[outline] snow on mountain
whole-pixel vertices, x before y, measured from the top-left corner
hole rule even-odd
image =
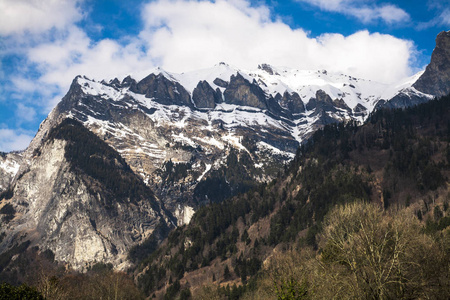
[[[415,90],[410,86],[421,76],[421,72],[393,86],[357,78],[347,75],[327,72],[326,70],[300,70],[283,67],[275,67],[265,64],[260,65],[256,71],[241,70],[224,63],[220,63],[211,68],[179,74],[167,72],[160,68],[155,68],[152,74],[165,77],[169,82],[178,82],[187,92],[191,98],[200,81],[206,81],[213,90],[220,90],[224,102],[215,104],[213,109],[199,110],[194,107],[175,105],[165,105],[158,102],[155,98],[132,90],[129,86],[123,87],[104,82],[99,82],[82,77],[78,77],[77,82],[81,87],[84,94],[99,97],[119,108],[131,110],[141,108],[151,112],[148,116],[156,126],[170,123],[173,127],[182,128],[191,124],[190,120],[202,120],[207,122],[201,125],[200,129],[210,131],[216,130],[211,124],[220,122],[233,136],[232,129],[258,126],[263,130],[274,129],[286,132],[299,144],[315,130],[314,125],[326,116],[335,120],[352,119],[362,122],[374,108],[381,99],[388,100],[403,91],[421,93]],[[248,82],[257,86],[264,92],[267,98],[281,97],[285,93],[298,94],[305,107],[305,112],[300,114],[292,114],[291,117],[281,114],[276,116],[265,109],[255,107],[230,104],[223,96],[231,77],[240,74]],[[226,142],[222,136],[220,139],[200,137],[188,137],[179,133],[172,135],[173,140],[193,147],[206,144],[222,148]],[[318,91],[323,91],[332,101],[340,101],[340,106],[335,104],[335,109],[326,109],[322,116],[317,114],[318,108],[314,105],[309,106],[312,99],[316,99]],[[91,110],[89,119],[86,123],[96,123],[102,133],[111,132],[111,126],[106,124],[109,122],[95,117],[100,113]],[[141,149],[118,149],[122,152],[127,151],[135,151],[149,152],[151,156],[163,156],[160,150],[156,153],[151,150],[155,144],[141,144]],[[118,129],[115,123],[114,131],[117,136],[125,136],[124,129]],[[279,102],[282,109],[289,110],[286,106]],[[180,92],[174,88],[175,94]],[[127,129],[128,134],[133,130]]]
[[[345,120],[363,121],[380,101],[401,93],[419,93],[410,87],[421,74],[414,76],[404,82],[390,86],[324,70],[300,70],[263,64],[255,70],[242,70],[224,63],[219,63],[211,68],[178,74],[168,72],[160,68],[153,69],[150,74],[138,81],[130,77],[101,82],[78,76],[73,82],[70,90],[46,120],[25,154],[26,158],[31,158],[48,131],[65,118],[77,119],[118,152],[173,213],[185,206],[196,208],[199,203],[208,200],[207,195],[198,194],[197,186],[228,164],[228,156],[235,151],[250,159],[246,172],[259,181],[269,180],[277,174],[271,172],[292,159],[298,146],[316,130],[329,123]],[[0,191],[5,189],[19,171],[19,165],[4,159],[0,161],[0,169],[5,178]],[[190,214],[179,214],[181,223]],[[169,172],[177,172],[184,175],[170,175]]]
[[[347,106],[353,109],[359,104],[364,105],[367,109],[371,111],[380,99],[388,100],[394,96],[401,90],[410,87],[422,75],[423,71],[418,73],[407,79],[401,82],[390,85],[385,84],[353,77],[345,74],[328,72],[325,70],[301,70],[284,67],[275,67],[265,64],[260,65],[258,69],[254,70],[245,70],[236,68],[224,63],[220,63],[211,68],[179,74],[162,71],[162,69],[158,69],[155,74],[163,74],[169,78],[177,81],[192,95],[194,89],[200,81],[205,80],[214,90],[218,88],[223,92],[225,88],[215,84],[214,81],[218,78],[224,81],[229,81],[230,77],[239,73],[246,79],[252,83],[254,79],[265,93],[274,97],[278,94],[283,95],[284,92],[293,93],[298,93],[305,105],[312,98],[314,98],[317,91],[322,90],[328,94],[332,99],[343,99]]]

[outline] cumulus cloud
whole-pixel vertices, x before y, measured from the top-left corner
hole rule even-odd
[[[393,82],[411,74],[409,64],[414,50],[412,42],[385,35],[363,31],[347,36],[336,34],[325,34],[317,38],[311,38],[303,29],[293,29],[280,21],[271,21],[264,9],[242,5],[243,1],[238,1],[241,5],[237,6],[229,1],[160,1],[151,3],[142,11],[145,27],[140,36],[146,43],[148,50],[159,65],[169,70],[178,72],[211,66],[221,60],[243,68],[254,68],[260,63],[265,62],[275,65],[289,66],[304,69],[324,69],[348,73],[352,75],[384,82]]]
[[[37,33],[43,32],[55,27],[62,28],[75,22],[82,18],[82,14],[79,8],[79,4],[82,0],[0,0],[0,35],[4,35],[19,34],[24,32]]]
[[[68,29],[66,33],[62,38],[55,41],[50,41],[29,49],[27,55],[30,64],[34,65],[42,75],[41,75],[38,82],[53,86],[57,86],[62,92],[66,92],[74,77],[78,75],[84,75],[99,80],[117,77],[123,77],[129,74],[138,73],[143,70],[148,70],[154,66],[148,53],[142,50],[142,43],[139,39],[134,38],[124,45],[115,40],[105,39],[96,42],[90,39],[84,31],[78,27],[73,26]]]
[[[323,10],[340,13],[354,17],[365,23],[370,23],[381,20],[388,24],[407,22],[410,18],[409,14],[402,9],[392,4],[386,4],[378,5],[372,4],[368,5],[365,0],[296,0],[298,1],[307,3],[318,7]]]
[[[326,34],[316,38],[309,37],[307,32],[301,29],[293,29],[281,21],[271,21],[270,10],[265,6],[252,7],[248,1],[240,0],[195,1],[179,0],[174,1],[160,0],[144,5],[142,12],[143,28],[138,37],[130,37],[126,43],[106,39],[95,42],[91,40],[83,30],[75,26],[71,26],[57,39],[43,43],[28,50],[27,55],[30,64],[36,66],[41,75],[38,82],[44,86],[56,86],[64,93],[76,75],[82,75],[101,80],[138,73],[143,74],[155,66],[160,66],[169,71],[181,72],[210,67],[219,62],[224,61],[241,68],[251,69],[262,63],[306,69],[322,69],[343,72],[356,76],[383,82],[393,82],[411,74],[409,65],[413,52],[412,42],[385,35],[363,31],[347,36],[336,34]],[[36,82],[29,82],[29,86],[36,85]],[[21,81],[33,81],[28,78]],[[20,83],[26,87],[25,82]]]
[[[21,118],[17,120],[17,123],[20,124],[23,122],[29,122],[33,121],[36,117],[36,113],[35,109],[22,103],[17,104],[16,113]]]

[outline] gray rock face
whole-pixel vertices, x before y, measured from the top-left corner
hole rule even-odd
[[[436,39],[436,46],[432,54],[431,61],[422,75],[413,86],[413,87],[424,93],[436,96],[442,96],[450,94],[450,31],[444,31],[439,33]]]
[[[220,87],[225,88],[229,87],[228,86],[228,82],[223,80],[219,78],[217,78],[212,82],[215,84]]]
[[[388,109],[397,108],[403,108],[412,106],[416,105],[430,101],[430,97],[427,97],[426,95],[414,93],[415,92],[411,92],[403,91],[405,92],[401,92],[388,101],[379,102],[376,108],[376,109],[381,108],[390,108]]]
[[[220,103],[222,99],[222,97],[219,90],[218,89],[219,93],[215,91],[214,90],[208,83],[207,81],[200,81],[197,86],[193,91],[193,96],[192,96],[194,103],[197,108],[214,108],[216,104],[216,103]]]
[[[162,104],[167,105],[181,105],[192,106],[191,98],[188,92],[177,82],[171,81],[161,74],[152,74],[143,79],[138,83],[136,84],[136,88],[131,90],[137,93],[144,94],[147,98],[151,98],[155,101]]]
[[[14,179],[18,174],[22,165],[22,169],[26,164],[22,153],[0,153],[0,194],[6,191],[10,186]],[[1,200],[1,195],[0,198]]]
[[[258,70],[259,69],[266,71],[268,74],[273,75],[275,74],[278,75],[276,72],[274,72],[272,67],[268,64],[262,64],[258,66]]]
[[[242,106],[248,106],[257,108],[262,109],[267,109],[266,97],[263,91],[257,84],[251,83],[245,79],[239,72],[236,76],[232,75],[230,79],[230,82],[224,93],[225,101],[228,103],[237,105]]]
[[[336,110],[335,106],[333,105],[333,101],[329,95],[327,94],[322,90],[318,90],[316,93],[316,97],[311,99],[310,100],[306,106],[307,110],[315,110],[317,114],[322,112],[325,111],[335,112]]]
[[[356,104],[358,105],[354,108],[354,112],[356,116],[359,116],[364,117],[368,115],[368,111],[366,107],[365,107],[361,104]]]
[[[348,106],[343,99],[336,99],[334,100],[333,101],[333,105],[337,108],[344,110],[346,110],[350,113],[351,113],[351,109]]]
[[[82,270],[97,262],[110,262],[120,269],[128,267],[127,255],[130,248],[150,235],[158,225],[170,223],[170,215],[165,214],[164,208],[159,205],[150,190],[141,184],[142,193],[136,198],[131,192],[126,199],[122,198],[119,190],[111,188],[101,176],[93,176],[92,170],[104,168],[103,164],[114,157],[114,150],[101,151],[109,147],[92,134],[89,145],[85,148],[98,157],[90,156],[92,161],[86,161],[88,168],[79,164],[79,160],[68,153],[84,141],[77,138],[89,136],[82,124],[67,123],[63,126],[78,126],[78,131],[70,131],[74,134],[69,140],[59,139],[58,136],[46,139],[30,162],[30,167],[14,182],[13,195],[10,199],[3,199],[15,208],[16,214],[4,229],[6,236],[0,246],[0,251],[4,252],[20,239],[31,241],[31,246],[38,245],[41,250],[50,249],[55,255],[56,260],[68,263],[73,269]],[[126,181],[135,176],[120,159],[109,162],[116,166],[108,174],[108,178],[121,177]],[[133,182],[138,185],[137,177]],[[97,148],[103,143],[104,147]]]
[[[284,108],[293,114],[297,114],[305,112],[305,107],[303,102],[298,94],[299,93],[293,93],[285,92],[282,97],[279,93],[275,96],[275,100],[280,104],[280,106]]]

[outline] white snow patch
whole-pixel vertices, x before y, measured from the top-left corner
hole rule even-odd
[[[185,145],[188,145],[194,148],[195,148],[199,145],[197,144],[189,138],[185,136],[183,132],[182,132],[178,134],[173,134],[172,136],[175,142],[180,142]]]
[[[270,151],[274,154],[282,156],[286,156],[292,158],[296,157],[295,156],[295,154],[288,152],[283,151],[271,145],[261,141],[257,143],[258,148]]]
[[[109,99],[113,99],[111,100],[116,101],[123,97],[123,95],[122,90],[117,90],[114,88],[97,81],[88,79],[85,77],[78,77],[77,81],[78,83],[81,87],[84,93],[87,94],[95,96],[99,95],[102,96],[106,96],[103,98]]]
[[[13,177],[18,173],[20,166],[16,161],[11,160],[7,158],[3,161],[0,161],[0,169],[2,169],[7,173],[11,174],[12,178]]]
[[[263,167],[263,163],[256,163],[254,164],[255,168],[262,168]]]
[[[203,143],[214,146],[222,150],[223,150],[225,146],[224,143],[212,137],[204,137],[202,138],[198,137],[194,137],[192,138]]]
[[[222,136],[222,139],[232,145],[236,148],[240,150],[248,152],[248,150],[241,144],[242,138],[241,136],[236,136],[234,135],[230,132],[228,135],[224,136]]]
[[[212,166],[211,164],[206,164],[206,168],[204,172],[197,178],[197,182],[200,182],[204,176],[205,176],[207,172],[209,172]]]
[[[178,221],[177,224],[179,226],[186,224],[190,224],[189,223],[193,216],[195,212],[193,208],[187,205],[184,205],[182,208],[181,205],[178,205],[177,209],[176,209],[174,214]]]

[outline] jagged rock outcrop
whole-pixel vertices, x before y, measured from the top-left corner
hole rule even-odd
[[[316,93],[315,98],[310,99],[306,106],[307,111],[308,110],[315,110],[317,114],[321,113],[325,111],[335,112],[336,110],[335,106],[333,105],[333,101],[329,95],[324,91],[319,89]]]
[[[350,114],[351,112],[350,106],[349,108],[348,106],[343,99],[337,99],[333,100],[333,106],[340,109],[348,111]]]
[[[219,87],[226,88],[227,88],[229,83],[226,81],[220,78],[215,78],[217,79],[214,79],[213,83]]]
[[[381,108],[387,108],[391,109],[396,108],[403,108],[412,106],[416,105],[430,101],[433,97],[429,95],[424,94],[416,92],[406,89],[396,95],[388,101],[381,101],[377,104],[376,109]]]
[[[227,103],[233,104],[241,106],[248,106],[257,108],[262,109],[267,109],[266,97],[264,92],[257,84],[251,83],[238,73],[237,75],[232,75],[229,83],[224,93],[225,98]]]
[[[258,69],[264,70],[266,72],[270,75],[279,75],[278,73],[274,71],[271,65],[267,64],[260,64],[262,65],[258,65]]]
[[[436,46],[432,54],[431,61],[422,75],[412,86],[421,92],[435,96],[444,96],[450,94],[450,31],[444,31],[439,33],[436,39]]]
[[[222,95],[220,91],[221,90],[214,91],[214,89],[209,85],[207,81],[200,81],[197,86],[193,91],[193,93],[192,98],[194,103],[197,108],[214,108],[216,104],[216,103],[220,103],[222,100]]]
[[[357,104],[354,109],[354,112],[356,116],[360,116],[363,117],[367,115],[368,113],[368,111],[366,107],[361,104]]]
[[[299,114],[305,112],[305,107],[303,102],[298,94],[299,93],[293,92],[295,93],[290,93],[286,91],[287,92],[284,92],[282,97],[279,93],[276,94],[275,99],[280,105],[282,107],[290,112],[290,113],[295,114]]]
[[[192,106],[192,104],[190,96],[183,86],[182,86],[177,82],[172,81],[167,78],[161,73],[159,75],[151,74],[136,84],[136,88],[131,90],[137,93],[141,94],[145,94],[145,97],[155,99],[156,102],[166,105],[181,105]]]

